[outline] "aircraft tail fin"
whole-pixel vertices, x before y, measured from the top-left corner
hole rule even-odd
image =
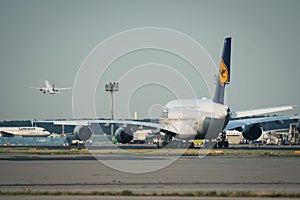
[[[225,37],[222,55],[220,62],[219,73],[218,73],[216,86],[215,93],[213,99],[214,102],[217,103],[224,104],[225,86],[230,83],[230,67],[231,61],[230,63],[231,57],[231,37],[227,37],[226,39]]]

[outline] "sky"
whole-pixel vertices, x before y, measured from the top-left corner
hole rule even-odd
[[[0,120],[23,119],[67,119],[83,117],[110,118],[110,94],[104,91],[105,82],[116,81],[120,82],[120,89],[114,96],[115,118],[132,118],[135,110],[140,118],[157,118],[164,104],[175,98],[211,97],[207,85],[213,85],[211,79],[206,79],[199,75],[187,60],[171,51],[157,48],[146,48],[137,41],[158,45],[158,46],[169,40],[168,47],[182,48],[182,54],[189,56],[199,55],[200,62],[210,68],[217,67],[207,63],[211,60],[218,65],[224,38],[228,36],[232,36],[232,54],[231,81],[226,90],[226,104],[234,110],[286,105],[300,105],[299,79],[300,33],[300,1],[296,0],[221,0],[202,1],[198,0],[150,0],[109,0],[105,1],[59,0],[0,0],[0,116]],[[108,65],[99,67],[105,69],[104,73],[92,72],[87,76],[82,75],[88,63],[103,63],[107,58],[108,52],[112,54],[131,45],[139,45],[144,48],[121,55]],[[45,95],[29,87],[41,87],[45,79],[59,87],[73,87],[73,90],[54,95]],[[188,48],[182,40],[187,38],[201,45],[206,50]],[[161,30],[156,36],[148,27],[155,27]],[[144,35],[132,30],[147,30]],[[133,39],[125,38],[134,32]],[[117,40],[116,36],[124,36],[123,40]],[[300,109],[297,107],[292,113],[299,113]],[[164,31],[171,33],[164,38]],[[110,42],[117,42],[113,46]]]

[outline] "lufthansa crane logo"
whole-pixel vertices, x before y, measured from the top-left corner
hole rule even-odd
[[[224,84],[224,83],[228,82],[229,78],[228,68],[227,67],[223,60],[222,60],[220,64],[220,69],[219,74],[220,82],[223,86]]]

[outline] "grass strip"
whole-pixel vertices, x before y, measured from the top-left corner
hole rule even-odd
[[[63,150],[55,149],[33,148],[0,148],[0,154],[3,153],[13,154],[14,153],[24,154],[49,155],[92,155],[115,154],[129,154],[152,155],[177,155],[188,156],[211,155],[229,155],[234,156],[245,155],[268,156],[291,157],[300,157],[300,152],[293,150],[274,149],[270,150],[262,149],[222,149],[218,150],[210,149],[152,149],[102,149],[98,150],[78,149]]]
[[[248,197],[257,198],[261,197],[268,198],[275,198],[273,197],[282,198],[300,198],[300,193],[290,193],[268,192],[262,192],[238,191],[230,191],[222,192],[212,191],[204,192],[200,191],[196,192],[163,192],[141,193],[136,193],[132,191],[128,190],[118,191],[92,191],[88,192],[72,191],[34,191],[30,189],[26,189],[22,191],[0,191],[0,196],[19,196],[23,195],[34,196],[88,196],[167,196],[190,197]]]

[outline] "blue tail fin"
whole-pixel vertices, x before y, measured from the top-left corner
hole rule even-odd
[[[222,55],[220,63],[220,65],[217,83],[216,84],[215,95],[214,93],[213,101],[217,103],[224,104],[225,87],[227,83],[228,85],[230,81],[230,68],[231,48],[231,37],[227,37],[226,39],[225,37]]]

